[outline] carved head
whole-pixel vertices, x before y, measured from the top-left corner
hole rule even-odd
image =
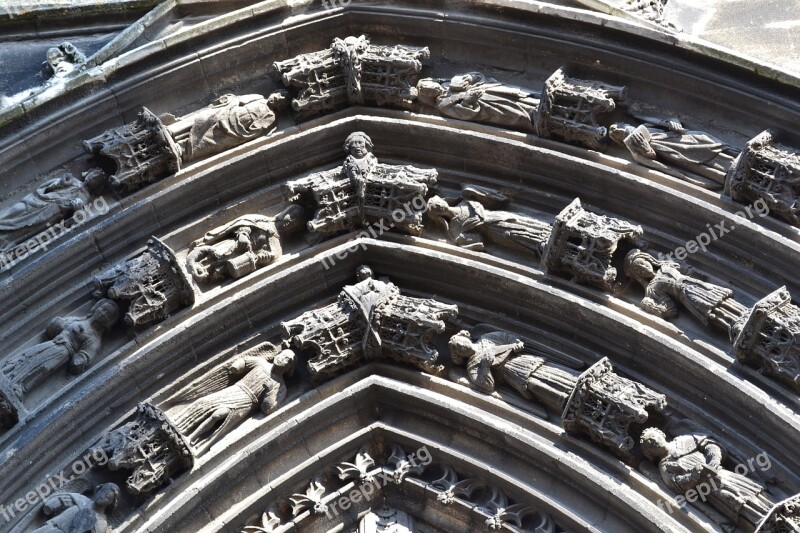
[[[104,187],[106,180],[106,175],[104,171],[98,167],[82,174],[82,180],[87,190],[91,193],[95,194],[100,192]]]
[[[633,249],[625,256],[624,267],[624,271],[627,276],[636,280],[644,285],[655,277],[655,270],[660,267],[661,263],[655,258],[649,254],[637,249]]]
[[[426,104],[435,106],[437,98],[445,94],[446,90],[439,81],[433,78],[425,78],[418,81],[417,86],[418,95],[417,96],[419,100]]]
[[[293,375],[296,363],[296,354],[291,349],[284,349],[273,358],[273,367],[282,374],[288,376]]]
[[[657,462],[668,454],[668,442],[664,433],[660,430],[653,427],[644,429],[641,435],[641,449],[643,454],[649,459]]]
[[[622,122],[618,122],[613,124],[609,128],[608,133],[611,140],[620,145],[624,145],[625,139],[633,132],[635,128],[631,125]]]
[[[48,49],[46,57],[47,59],[47,63],[52,67],[56,67],[60,63],[68,60],[65,54],[59,47],[54,47],[49,49]]]
[[[287,108],[289,106],[290,98],[288,91],[284,90],[280,90],[272,93],[268,96],[267,101],[267,105],[272,109],[276,111]]]
[[[304,226],[306,217],[305,216],[305,210],[300,206],[293,203],[276,216],[275,223],[277,230],[282,234],[291,234],[301,230]]]
[[[90,317],[93,323],[100,329],[104,331],[109,329],[118,321],[119,315],[119,309],[117,304],[113,301],[109,299],[102,299],[94,305],[90,313]]]
[[[486,78],[481,72],[470,72],[468,73],[454,76],[451,81],[450,86],[451,90],[458,92],[462,92],[467,90],[472,86],[478,83],[484,82]]]
[[[374,274],[372,270],[369,266],[365,265],[360,265],[356,271],[356,278],[358,282],[364,281],[364,280],[373,278]]]
[[[444,216],[449,214],[450,205],[444,199],[437,195],[435,195],[429,199],[427,204],[428,210],[431,214],[439,217]]]
[[[454,363],[459,365],[463,364],[474,351],[470,333],[465,330],[463,330],[452,336],[448,344],[451,353],[451,357]]]
[[[373,149],[373,144],[368,135],[363,132],[352,132],[346,139],[344,146],[345,152],[354,157],[360,159],[367,156]]]
[[[115,509],[119,499],[120,493],[119,487],[113,483],[106,483],[98,486],[96,490],[95,499],[96,504],[100,507],[112,511]]]

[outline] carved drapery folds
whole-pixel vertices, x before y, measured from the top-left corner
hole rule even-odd
[[[627,96],[627,89],[622,86],[614,86],[602,82],[582,80],[567,77],[563,68],[559,68],[545,83],[545,88],[542,94],[536,118],[536,131],[539,136],[545,138],[556,137],[571,143],[581,144],[596,150],[602,150],[608,131],[599,121],[601,115],[612,112],[616,107],[616,102],[624,101]]]
[[[642,425],[647,421],[651,414],[662,411],[666,406],[666,397],[637,382],[621,377],[616,374],[607,358],[603,358],[578,377],[575,388],[567,402],[562,417],[562,424],[567,433],[578,435],[586,434],[594,441],[609,448],[626,461],[633,460],[632,450],[635,442],[628,432],[631,424]]]
[[[319,239],[341,232],[362,228],[369,224],[376,224],[382,232],[385,227],[398,229],[412,235],[419,235],[422,230],[422,219],[428,187],[436,183],[438,172],[434,169],[424,169],[406,165],[391,165],[380,163],[372,153],[373,143],[364,132],[354,132],[347,137],[343,148],[348,156],[340,168],[316,173],[301,179],[287,182],[284,189],[291,200],[310,204],[315,210],[314,217],[307,225],[309,231]]]
[[[361,105],[367,103],[404,107],[416,98],[416,78],[422,67],[422,62],[430,57],[430,53],[427,47],[373,45],[364,35],[357,37],[351,36],[344,39],[336,38],[328,49],[301,55],[287,60],[274,62],[274,68],[281,76],[285,86],[297,91],[291,105],[301,119],[348,105]]]
[[[651,460],[657,463],[662,479],[667,486],[677,494],[688,494],[688,491],[695,490],[708,496],[702,498],[735,524],[740,525],[743,521],[751,528],[758,525],[773,507],[773,503],[767,495],[765,488],[758,483],[737,472],[726,469],[723,465],[727,455],[724,449],[716,442],[707,436],[699,435],[680,435],[669,441],[662,431],[652,427],[643,430],[641,440],[642,452]],[[707,490],[699,489],[702,484]]]
[[[300,206],[292,205],[273,218],[261,215],[244,215],[227,224],[207,232],[203,238],[192,243],[190,252],[187,257],[187,268],[197,282],[202,283],[220,282],[226,278],[237,279],[247,275],[264,266],[278,260],[282,254],[281,238],[303,229],[304,211]]]
[[[749,141],[744,150],[736,159],[728,172],[725,185],[725,193],[735,200],[742,203],[752,203],[760,199],[766,202],[770,212],[796,226],[800,226],[800,169],[800,155],[796,150],[774,142],[774,136],[771,131],[766,130]]]
[[[105,533],[111,530],[110,515],[115,511],[120,493],[119,487],[112,482],[95,487],[94,494],[90,497],[78,492],[61,492],[47,498],[42,505],[41,512],[51,518],[41,527],[37,529],[32,533]]]
[[[462,187],[462,200],[434,196],[428,200],[429,219],[435,225],[445,230],[449,239],[456,245],[472,250],[483,251],[487,242],[515,250],[531,253],[540,258],[551,233],[552,225],[539,219],[512,212],[496,209],[508,204],[511,199],[498,191],[485,187],[466,185]]]
[[[428,372],[437,373],[442,369],[437,363],[438,352],[433,345],[433,335],[444,332],[445,322],[456,318],[458,311],[457,306],[444,304],[435,300],[403,296],[394,284],[373,278],[371,270],[367,267],[359,267],[357,284],[344,287],[336,302],[318,310],[309,311],[294,320],[282,323],[285,341],[299,348],[313,350],[315,356],[307,362],[313,378],[328,377],[341,369],[365,360],[384,358],[414,365]]]
[[[146,250],[138,256],[121,263],[94,277],[94,295],[99,298],[106,297],[116,301],[126,309],[124,320],[128,326],[138,326],[165,319],[169,314],[194,304],[194,292],[189,280],[172,250],[157,238],[153,237],[148,241]]]
[[[739,361],[759,368],[763,373],[784,383],[794,391],[800,394],[800,309],[791,302],[791,297],[786,287],[781,287],[755,304],[748,314],[733,344],[734,353]]]
[[[617,279],[617,269],[611,265],[620,243],[635,245],[643,233],[642,227],[622,220],[589,212],[582,208],[580,200],[576,198],[572,203],[559,213],[545,249],[542,262],[549,272],[570,275],[575,282],[595,285],[605,291],[615,293],[622,287]]]
[[[24,413],[23,400],[25,394],[55,373],[66,368],[73,374],[80,374],[100,356],[103,335],[118,321],[119,311],[117,306],[112,300],[104,299],[96,303],[86,317],[56,317],[47,328],[45,334],[48,340],[17,352],[7,359],[0,368],[0,429],[8,428],[16,424]]]

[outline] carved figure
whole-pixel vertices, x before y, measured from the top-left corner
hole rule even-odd
[[[298,112],[298,118],[303,119],[347,105],[361,105],[368,103],[391,106],[406,107],[416,98],[415,81],[424,61],[430,56],[429,48],[398,45],[390,46],[374,45],[363,35],[358,37],[350,36],[343,39],[335,38],[329,49],[300,55],[290,59],[273,63],[275,70],[281,74],[284,85],[296,91],[297,95],[292,101],[292,108]]]
[[[47,181],[38,187],[35,192],[26,195],[14,203],[0,211],[0,252],[6,253],[16,246],[37,235],[52,225],[69,218],[77,211],[85,207],[89,202],[104,186],[105,174],[99,170],[83,173],[82,179],[78,179],[67,173]]]
[[[51,496],[45,501],[41,511],[47,516],[52,516],[41,528],[35,529],[34,533],[105,533],[110,530],[109,525],[109,515],[114,512],[120,495],[119,487],[115,484],[109,483],[97,486],[94,497],[90,498],[80,493],[62,493]]]
[[[11,96],[0,95],[0,109],[17,104],[35,95],[44,93],[54,89],[60,87],[64,79],[77,70],[86,61],[86,57],[71,42],[65,42],[57,47],[48,48],[46,55],[46,60],[42,64],[41,72],[45,82],[37,87],[23,91]]]
[[[772,501],[764,494],[765,488],[744,476],[723,468],[722,463],[726,456],[722,447],[713,440],[705,436],[691,435],[681,435],[668,442],[664,433],[658,429],[650,427],[642,431],[641,444],[642,451],[647,458],[657,463],[664,483],[677,493],[684,494],[702,484],[706,484],[710,492],[704,491],[710,504],[734,522],[741,518],[755,526],[765,517],[772,507]]]
[[[531,91],[518,87],[504,84],[479,72],[471,72],[454,76],[451,80],[427,78],[421,80],[417,83],[418,101],[434,107],[443,115],[461,120],[485,123],[508,127],[525,131],[534,131],[533,121],[539,102],[538,96]]]
[[[275,111],[288,107],[288,93],[285,91],[273,92],[267,99],[258,94],[252,94],[239,96],[230,94],[223,95],[204,108],[177,119],[169,115],[161,116],[168,132],[181,150],[181,161],[185,163],[198,160],[234,147],[274,129]]]
[[[174,419],[175,426],[178,430],[198,452],[205,451],[233,427],[259,409],[265,414],[272,412],[285,397],[287,392],[283,376],[292,376],[296,360],[295,353],[287,349],[275,354],[273,345],[262,345],[252,352],[236,360],[227,367],[205,378],[200,382],[192,386],[187,394],[180,397],[179,401],[192,400]]]
[[[130,193],[179,171],[182,165],[234,147],[272,130],[275,122],[275,111],[286,105],[285,91],[279,91],[266,98],[258,94],[239,96],[226,94],[213,101],[210,105],[179,118],[167,113],[160,117],[144,107],[135,122],[109,130],[83,142],[86,152],[97,156],[109,175],[108,182],[111,189],[121,194]]]
[[[580,373],[579,371],[547,361],[545,358],[526,354],[521,354],[506,361],[499,369],[499,378],[526,399],[535,400],[554,412],[561,414],[570,395],[576,387]]]
[[[503,194],[488,188],[472,186],[465,186],[462,191],[463,200],[447,199],[435,196],[428,200],[428,210],[431,221],[436,225],[446,230],[449,238],[453,243],[468,249],[480,251],[485,249],[484,240],[505,247],[531,252],[540,258],[552,228],[551,224],[526,216],[511,212],[491,209],[508,203],[509,199]]]
[[[393,227],[412,235],[420,235],[422,228],[422,215],[426,207],[425,198],[428,192],[428,186],[436,183],[437,173],[436,169],[422,169],[407,165],[391,165],[380,163],[372,153],[373,143],[364,132],[354,132],[347,137],[343,148],[348,155],[340,168],[316,173],[301,179],[286,183],[287,196],[294,201],[310,203],[316,210],[313,218],[306,226],[318,240],[343,231],[350,231],[372,223],[385,224],[390,220]]]
[[[577,197],[573,202],[561,211],[557,216],[542,258],[542,263],[550,273],[571,275],[573,281],[581,283],[590,283],[608,292],[617,293],[623,288],[617,278],[617,269],[613,265],[616,253],[620,244],[635,245],[643,233],[642,227],[623,220],[593,213],[582,208],[580,201]]]
[[[597,81],[576,79],[567,77],[562,67],[547,79],[536,115],[536,131],[539,136],[545,138],[556,137],[568,142],[580,144],[596,150],[602,150],[607,133],[607,128],[599,123],[600,115],[612,112],[616,107],[616,103],[625,100],[627,96],[627,89],[623,86],[614,86]]]
[[[471,384],[481,391],[489,393],[493,392],[495,388],[495,382],[492,370],[501,366],[512,355],[521,352],[524,348],[522,341],[507,332],[497,331],[482,335],[477,341],[472,341],[470,332],[463,330],[450,338],[449,345],[453,362],[458,365],[466,364],[468,378]]]
[[[172,250],[154,236],[148,241],[146,250],[141,254],[118,265],[94,277],[93,284],[94,288],[93,295],[98,298],[106,297],[128,305],[124,318],[126,325],[136,326],[165,319],[170,313],[194,304],[194,294],[190,281],[180,265]]]
[[[660,261],[651,255],[634,248],[626,255],[624,267],[626,274],[640,283],[645,290],[645,296],[641,303],[643,309],[664,319],[675,319],[678,314],[678,304],[683,305],[697,319],[706,326],[712,326],[725,330],[733,340],[737,330],[737,323],[747,314],[747,308],[734,299],[732,290],[705,282],[686,274],[686,269],[677,263],[666,261]]]
[[[312,378],[327,377],[342,369],[363,360],[386,358],[415,365],[428,372],[437,373],[443,369],[437,363],[438,353],[433,344],[433,335],[445,331],[445,320],[453,320],[458,314],[457,306],[444,304],[435,300],[403,296],[394,284],[374,279],[370,268],[362,265],[357,272],[358,283],[344,287],[336,302],[318,310],[309,311],[297,318],[282,324],[285,342],[302,349],[312,348],[316,355],[307,362]]]
[[[105,299],[95,304],[87,316],[79,317],[55,318],[46,329],[47,341],[21,350],[6,360],[0,369],[0,395],[6,400],[0,403],[4,407],[0,413],[0,420],[16,424],[24,395],[47,378],[65,366],[74,374],[81,374],[100,354],[103,334],[117,322],[119,314],[117,305],[113,301]]]
[[[304,211],[300,206],[292,205],[273,218],[260,215],[244,215],[229,223],[210,231],[201,239],[192,243],[192,249],[187,258],[188,269],[196,280],[203,283],[221,281],[227,276],[236,279],[244,276],[279,259],[282,255],[281,238],[300,230],[303,226],[304,218]]]
[[[718,139],[705,132],[686,130],[677,118],[664,120],[651,119],[643,125],[635,126],[621,122],[610,125],[609,136],[615,142],[627,148],[635,162],[676,177],[691,180],[689,176],[673,168],[676,167],[709,179],[719,184],[724,184],[726,173],[732,162],[737,151]]]
[[[766,130],[748,142],[745,149],[734,161],[726,177],[725,193],[739,203],[752,204],[761,199],[766,203],[770,213],[796,226],[800,226],[800,154],[797,149],[774,142],[774,135],[770,130]]]

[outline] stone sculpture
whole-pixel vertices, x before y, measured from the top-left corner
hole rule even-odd
[[[795,532],[800,530],[800,495],[795,495],[775,505],[770,512],[759,525],[756,529],[755,533],[778,533]]]
[[[25,412],[23,402],[24,395],[55,373],[66,366],[71,374],[81,374],[100,355],[103,334],[109,330],[118,320],[119,312],[117,305],[111,300],[103,299],[96,303],[88,314],[82,317],[71,316],[64,318],[58,317],[52,320],[45,332],[47,341],[20,350],[7,359],[0,368],[0,427],[11,427],[17,423],[21,414]]]
[[[747,308],[734,299],[732,290],[705,282],[686,274],[686,268],[677,263],[659,260],[651,255],[634,248],[626,256],[624,266],[626,275],[640,283],[645,290],[645,296],[641,303],[643,309],[664,319],[675,319],[678,314],[678,304],[682,305],[698,320],[705,325],[723,329],[733,340],[741,324],[737,325],[747,313]]]
[[[536,131],[539,136],[545,138],[555,137],[571,143],[581,144],[596,150],[603,150],[608,128],[599,123],[600,115],[607,114],[614,110],[618,102],[624,101],[627,96],[627,89],[622,86],[615,86],[596,81],[581,80],[567,77],[563,68],[559,68],[546,82],[536,116]]]
[[[626,148],[635,162],[676,177],[696,182],[690,177],[692,173],[711,180],[718,184],[724,184],[726,173],[738,151],[732,148],[722,141],[705,132],[686,130],[677,118],[664,120],[650,119],[646,123],[636,126],[620,122],[610,125],[609,136],[613,141]],[[674,167],[691,173],[688,175]]]
[[[244,215],[231,222],[206,233],[203,238],[192,243],[190,252],[187,257],[187,266],[194,279],[201,283],[219,282],[228,277],[237,279],[247,275],[279,259],[282,254],[281,239],[303,228],[304,211],[300,206],[292,205],[273,218],[261,215]]]
[[[771,213],[795,226],[800,226],[800,153],[795,149],[774,142],[774,135],[770,130],[766,130],[749,141],[744,151],[735,159],[726,176],[725,193],[737,202],[751,204],[762,198]]]
[[[348,155],[340,168],[316,173],[298,180],[290,181],[285,185],[287,196],[294,201],[307,203],[316,210],[313,218],[307,225],[310,232],[318,239],[373,224],[395,228],[412,235],[420,235],[422,228],[422,216],[426,206],[425,199],[429,185],[435,184],[438,172],[434,169],[422,169],[407,165],[391,165],[380,163],[372,153],[373,145],[371,140],[364,132],[354,132],[347,137],[343,148]]]
[[[693,435],[680,435],[669,442],[663,432],[651,427],[642,431],[641,444],[642,451],[647,458],[657,463],[664,483],[677,494],[684,494],[704,484],[710,489],[706,498],[711,505],[735,523],[742,519],[752,526],[758,525],[771,509],[773,504],[766,494],[764,487],[744,476],[724,468],[722,464],[726,457],[725,450],[713,440],[705,436]]]
[[[471,384],[481,391],[489,393],[493,392],[495,388],[495,382],[492,370],[502,366],[509,357],[520,352],[524,349],[524,344],[519,339],[508,333],[500,331],[491,332],[483,335],[476,341],[472,341],[470,332],[463,330],[450,338],[449,346],[453,362],[458,365],[466,365],[468,377]]]
[[[65,42],[57,47],[52,47],[47,50],[46,59],[42,64],[41,72],[44,82],[40,86],[9,96],[0,95],[0,110],[17,104],[33,96],[49,92],[62,86],[66,78],[79,69],[86,61],[85,55],[69,42]]]
[[[474,186],[464,186],[462,190],[463,200],[444,198],[434,196],[428,200],[429,217],[432,222],[446,231],[449,239],[455,244],[471,250],[484,251],[484,241],[508,248],[534,253],[539,259],[552,229],[550,224],[528,216],[495,209],[510,202],[508,197],[492,189]]]
[[[373,45],[364,35],[357,37],[351,36],[344,39],[336,38],[328,49],[297,56],[291,59],[275,62],[273,67],[281,75],[284,85],[297,93],[291,104],[299,118],[303,119],[348,105],[362,105],[368,103],[391,106],[406,107],[416,98],[415,82],[423,61],[429,58],[430,53],[427,47],[416,47],[400,45],[389,46]]]
[[[105,533],[112,530],[109,526],[109,515],[115,511],[120,494],[119,487],[113,483],[101,484],[96,488],[95,495],[91,498],[79,493],[58,493],[46,499],[41,511],[47,516],[52,517],[41,527],[35,530],[34,533]]]
[[[600,215],[584,210],[581,204],[578,197],[558,214],[543,255],[542,263],[550,273],[571,275],[574,282],[592,284],[608,292],[617,293],[623,288],[617,278],[617,271],[613,264],[619,244],[636,245],[643,232],[642,227],[619,219]]]
[[[462,120],[484,123],[534,132],[534,118],[539,102],[539,95],[529,90],[501,83],[478,72],[470,72],[454,76],[451,80],[430,78],[421,79],[417,84],[418,99],[421,103],[434,107],[443,115]]]
[[[179,263],[173,251],[156,237],[152,237],[147,244],[147,248],[143,253],[116,266],[94,277],[94,296],[98,298],[109,298],[116,301],[127,309],[123,319],[128,326],[138,326],[165,319],[170,314],[194,303],[194,294],[191,283]]]
[[[363,266],[357,270],[357,284],[344,287],[336,302],[318,310],[309,311],[294,320],[282,323],[285,342],[301,349],[312,349],[316,355],[307,362],[313,379],[329,377],[341,369],[365,360],[385,358],[414,365],[428,372],[437,373],[443,368],[437,364],[438,353],[433,344],[433,335],[445,331],[445,321],[455,319],[458,312],[457,306],[444,304],[432,299],[425,299],[403,296],[394,284],[375,279],[370,268]]]
[[[191,401],[174,418],[175,427],[199,454],[207,450],[233,427],[259,409],[265,414],[271,413],[285,397],[287,392],[283,376],[292,376],[296,360],[295,354],[290,350],[284,350],[276,354],[273,345],[265,344],[257,347],[249,353],[190,387],[189,391],[179,397],[178,401]]]
[[[733,342],[733,349],[738,361],[759,368],[763,373],[784,383],[794,391],[800,394],[800,309],[791,302],[791,296],[786,287],[781,287],[755,304],[743,320],[741,328]]]
[[[275,121],[275,112],[286,105],[285,92],[279,91],[266,98],[256,94],[239,96],[228,94],[221,96],[205,107],[179,118],[166,113],[161,118],[144,107],[135,122],[109,130],[83,142],[86,152],[95,155],[109,175],[108,182],[111,189],[120,194],[130,193],[179,171],[182,165],[229,149],[273,130]]]
[[[35,192],[28,194],[0,211],[0,253],[6,253],[27,240],[36,236],[59,222],[69,219],[73,214],[86,206],[103,188],[106,174],[96,169],[82,174],[82,179],[78,179],[69,173],[63,174],[40,185]]]

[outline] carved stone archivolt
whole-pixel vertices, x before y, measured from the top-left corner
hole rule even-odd
[[[148,241],[146,250],[138,256],[117,265],[94,277],[94,295],[99,298],[109,298],[118,302],[125,310],[124,321],[129,326],[138,326],[163,320],[173,312],[194,304],[194,293],[191,283],[172,250],[157,238],[153,237]]]
[[[301,119],[349,105],[362,105],[366,103],[403,107],[407,107],[417,96],[416,82],[424,60],[429,59],[430,53],[427,47],[374,45],[364,35],[335,39],[328,49],[301,55],[287,60],[274,62],[274,68],[280,75],[285,86],[297,93],[291,105]]]
[[[363,361],[384,358],[414,365],[428,372],[439,373],[442,369],[437,360],[439,355],[433,344],[433,336],[444,331],[447,321],[456,319],[458,307],[429,299],[416,298],[402,295],[396,285],[375,278],[370,268],[361,266],[357,274],[358,284],[344,287],[336,302],[318,310],[308,311],[296,319],[282,323],[285,342],[300,349],[313,351],[315,356],[308,361],[308,368],[313,378],[329,377],[342,369]]]

